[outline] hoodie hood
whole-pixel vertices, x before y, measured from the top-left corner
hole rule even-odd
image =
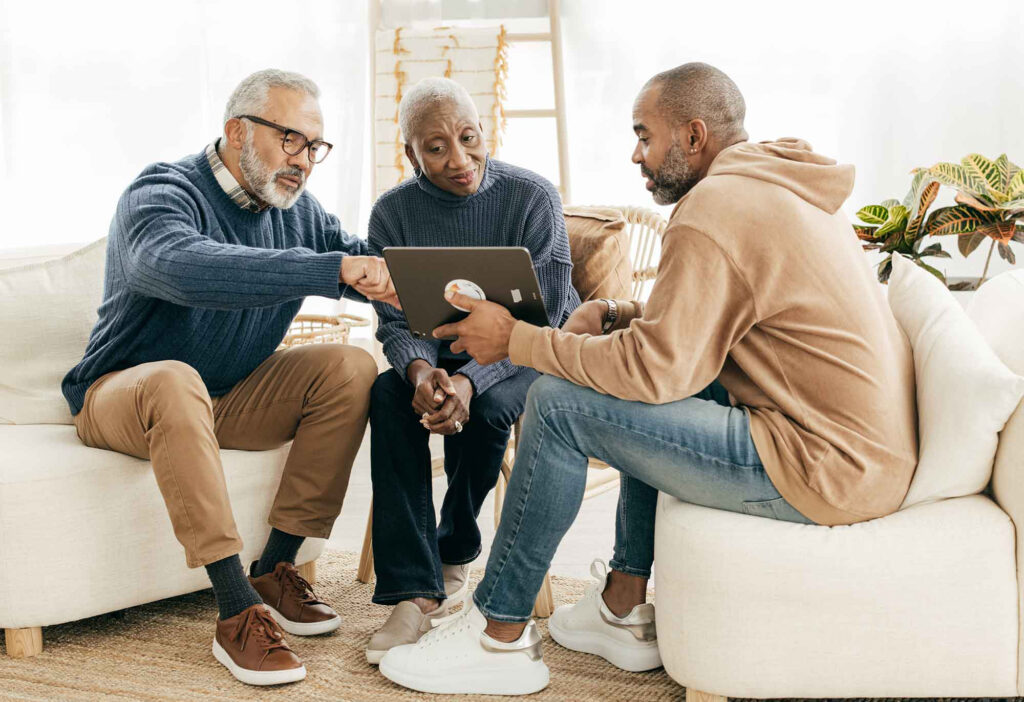
[[[775,184],[787,189],[812,205],[830,214],[836,213],[852,192],[855,168],[848,164],[839,164],[834,160],[814,152],[810,144],[805,141],[794,138],[783,138],[776,141],[756,143],[744,142],[725,149],[714,160],[708,170],[707,177],[719,175],[735,175],[753,178]]]

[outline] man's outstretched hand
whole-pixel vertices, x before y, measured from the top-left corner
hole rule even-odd
[[[379,257],[369,256],[345,256],[342,261],[340,281],[350,286],[370,300],[381,301],[401,309],[400,303],[384,259]]]
[[[516,321],[505,307],[492,302],[477,300],[458,293],[446,294],[446,299],[454,305],[469,311],[469,316],[459,322],[443,325],[433,330],[433,337],[438,338],[449,336],[459,337],[451,344],[451,350],[457,353],[465,351],[482,366],[500,361],[508,357],[508,350],[511,334]]]

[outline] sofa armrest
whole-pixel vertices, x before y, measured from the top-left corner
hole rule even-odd
[[[1018,578],[1018,611],[1020,638],[1024,640],[1024,574],[1021,569],[1024,562],[1024,400],[1022,400],[1001,432],[993,468],[992,487],[993,497],[999,505],[1010,517],[1014,524],[1016,532],[1016,555]],[[1018,693],[1024,695],[1024,646],[1018,645]]]

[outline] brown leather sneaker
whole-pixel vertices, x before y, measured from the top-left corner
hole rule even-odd
[[[279,562],[273,571],[262,576],[249,578],[250,582],[260,595],[270,613],[283,629],[290,634],[305,636],[324,634],[335,630],[341,625],[341,618],[331,607],[317,598],[311,586],[291,563]],[[255,566],[255,561],[250,567],[250,574]]]
[[[306,670],[301,661],[288,646],[279,627],[263,604],[257,604],[226,620],[218,619],[213,646],[213,655],[222,664],[240,681],[252,685],[274,685],[298,681],[306,678]]]

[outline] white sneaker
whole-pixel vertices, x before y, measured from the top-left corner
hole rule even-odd
[[[392,682],[417,691],[439,694],[479,694],[522,695],[540,691],[549,684],[549,671],[541,657],[541,638],[534,622],[530,620],[519,640],[511,643],[498,642],[484,633],[487,621],[471,602],[460,612],[436,623],[436,628],[422,636],[417,643],[391,648],[379,663],[379,671]]]
[[[621,669],[633,672],[647,671],[662,666],[657,643],[654,605],[649,603],[638,605],[625,617],[617,617],[609,610],[602,597],[608,575],[606,563],[598,559],[591,564],[591,573],[598,581],[589,586],[581,599],[573,605],[564,605],[556,609],[549,620],[548,628],[552,639],[564,647],[577,651],[600,656]]]

